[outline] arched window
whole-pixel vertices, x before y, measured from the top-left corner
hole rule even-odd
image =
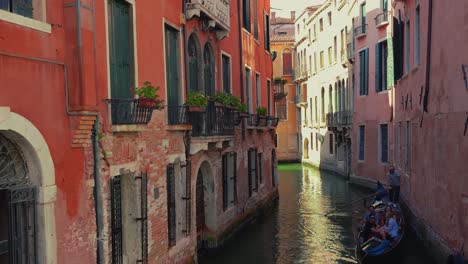
[[[214,95],[215,93],[215,62],[213,49],[210,43],[206,42],[204,49],[204,76],[205,94],[208,95]]]
[[[345,84],[345,82],[344,78],[341,82],[341,95],[342,101],[341,105],[342,107],[341,111],[345,111],[347,108],[347,100]]]
[[[291,50],[289,49],[284,49],[283,52],[282,56],[283,68],[283,75],[292,75],[292,57]]]
[[[322,123],[325,122],[325,91],[324,87],[322,87],[321,92],[321,121]]]
[[[339,84],[335,83],[334,90],[334,96],[335,108],[335,112],[338,112],[338,85]]]
[[[329,87],[329,100],[328,98],[329,106],[328,113],[333,113],[333,89],[331,84]]]
[[[8,138],[0,134],[0,223],[0,241],[5,244],[1,247],[9,250],[0,254],[0,263],[36,263],[36,251],[35,242],[37,233],[35,229],[37,225],[36,220],[36,186],[34,186],[28,176],[29,173],[27,164],[19,147],[12,141]]]
[[[201,67],[200,50],[200,45],[197,36],[193,33],[188,40],[188,61],[187,59],[188,67],[188,91],[201,91],[202,83],[201,85],[200,71]]]

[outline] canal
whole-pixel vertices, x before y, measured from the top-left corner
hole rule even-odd
[[[305,263],[309,264],[350,263],[357,263],[354,254],[354,238],[358,223],[358,219],[365,211],[362,201],[351,206],[345,206],[350,202],[361,198],[369,194],[369,190],[347,184],[343,177],[297,164],[279,165],[279,191],[280,199],[270,212],[258,219],[235,236],[222,248],[200,258],[200,264],[294,264]],[[413,234],[409,233],[407,237],[402,243],[403,252],[399,258],[390,263],[417,264],[434,264]],[[342,207],[344,204],[344,209],[337,211],[332,210],[336,207]]]

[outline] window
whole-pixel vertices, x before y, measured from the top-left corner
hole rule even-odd
[[[310,106],[309,104],[310,117],[311,125],[312,125],[314,121],[313,120],[313,99],[311,98],[309,98],[309,102]],[[312,136],[311,139],[312,141]]]
[[[402,122],[399,122],[398,129],[397,147],[397,161],[400,166],[401,166],[401,147],[402,131]]]
[[[365,33],[365,29],[364,29],[366,25],[367,21],[366,20],[367,13],[366,12],[366,4],[365,1],[362,5],[361,3],[360,9],[361,25],[363,27],[363,31],[361,32]]]
[[[408,20],[406,24],[406,28],[405,47],[405,68],[405,73],[409,73],[410,67],[410,57],[411,59],[410,52],[410,48],[411,44],[410,37],[410,21]]]
[[[346,47],[345,36],[345,30],[343,30],[345,29],[341,30],[340,39],[340,46],[341,44],[340,55],[342,56],[344,55],[345,47]]]
[[[45,20],[44,15],[41,11],[45,9],[44,2],[45,1],[39,0],[0,0],[0,9],[26,17],[38,20]]]
[[[181,96],[180,73],[182,72],[180,62],[181,57],[181,53],[179,37],[179,31],[165,24],[165,43],[166,69],[167,91],[167,99],[168,105],[175,106],[179,106]]]
[[[254,2],[254,8],[253,12],[254,22],[254,37],[257,41],[258,39],[259,32],[258,27],[258,0],[253,0]]]
[[[360,125],[359,127],[358,136],[358,160],[363,161],[365,158],[365,127],[364,125]]]
[[[277,169],[278,163],[276,155],[276,150],[274,149],[272,149],[271,157],[272,169],[272,183],[273,187],[275,187],[277,186],[278,178],[278,173]]]
[[[320,18],[319,23],[320,32],[324,31],[323,30],[323,18]]]
[[[223,209],[225,212],[228,208],[233,206],[237,201],[237,153],[233,152],[222,155],[223,189]]]
[[[314,73],[317,73],[317,59],[316,52],[314,52]]]
[[[297,34],[300,34],[300,24],[297,24]]]
[[[328,12],[328,20],[330,27],[332,24],[332,12]]]
[[[322,50],[320,53],[320,69],[323,69],[324,67],[324,53]]]
[[[380,161],[383,163],[388,163],[388,125],[386,124],[382,124],[380,125],[379,138],[380,144],[379,151],[380,149],[379,153]]]
[[[313,26],[314,38],[312,39],[316,40],[317,34],[316,25],[314,22]]]
[[[223,91],[227,93],[231,93],[231,58],[228,56],[224,54],[222,56],[222,75],[223,87]]]
[[[166,170],[167,174],[166,190],[167,192],[167,204],[168,226],[168,231],[169,247],[172,247],[176,245],[176,196],[175,179],[175,175],[174,164],[168,165]]]
[[[259,153],[258,156],[258,167],[259,181],[262,185],[264,181],[264,164],[263,153]]]
[[[243,8],[243,27],[249,32],[251,32],[251,26],[250,15],[251,17],[250,10],[250,0],[243,0],[242,4]]]
[[[201,65],[201,61],[200,44],[196,35],[197,34],[192,33],[189,38],[188,43],[188,57],[187,61],[188,65],[188,83],[187,83],[189,91],[201,91],[202,84],[201,83],[201,79],[202,79],[200,75],[202,66]],[[166,73],[169,74],[169,71]]]
[[[333,61],[332,54],[332,47],[329,47],[328,50],[328,65],[332,65]]]
[[[316,146],[316,150],[319,151],[319,137],[318,133],[315,133],[315,140],[316,138],[315,142]]]
[[[303,147],[303,157],[304,159],[308,159],[309,157],[309,141],[306,137],[304,140]]]
[[[315,105],[314,103],[315,111],[315,120],[318,125],[319,120],[318,113],[318,99],[316,95],[315,98]]]
[[[314,147],[313,141],[314,143],[314,133],[310,133],[310,137],[311,145],[310,143],[311,147],[311,151],[312,150],[314,149],[313,145]]]
[[[322,86],[321,93],[321,122],[324,123],[325,121],[325,91],[323,87]]]
[[[387,41],[384,41],[376,44],[375,59],[375,86],[376,92],[384,91],[387,90],[387,60],[388,54]]]
[[[383,13],[387,13],[388,11],[388,0],[381,0],[381,9]]]
[[[310,69],[308,70],[310,70],[310,74],[312,74],[313,70],[312,59],[312,55],[309,55],[309,65]]]
[[[216,84],[215,75],[215,61],[214,54],[212,46],[209,42],[206,42],[204,49],[204,77],[205,95],[214,95],[215,93],[215,82]]]
[[[411,170],[411,147],[410,136],[411,138],[410,129],[410,121],[407,121],[406,124],[406,128],[405,139],[406,137],[405,146],[405,157],[406,161],[405,166],[406,173],[409,174]]]
[[[308,32],[308,40],[310,44],[311,42],[311,29],[309,29]]]
[[[415,58],[415,62],[414,60],[415,65],[419,65],[420,63],[420,7],[419,2],[416,7],[415,14],[415,38],[414,42],[415,48],[414,46]]]
[[[368,81],[369,77],[368,60],[369,62],[368,53],[368,49],[366,49],[359,52],[359,61],[360,59],[359,66],[359,89],[360,87],[359,95],[363,96],[364,95],[368,95]]]
[[[337,48],[338,50],[337,43],[337,36],[335,36],[334,39],[334,63],[337,63]]]
[[[256,107],[260,107],[262,106],[261,99],[261,85],[260,76],[257,72],[256,74]]]
[[[276,117],[282,119],[282,120],[286,120],[288,119],[287,110],[287,103],[286,96],[284,99],[283,97],[280,101],[276,102],[276,108],[275,106],[276,113]]]
[[[264,44],[265,48],[269,53],[270,51],[270,45],[271,47],[270,40],[270,19],[268,15],[266,14],[265,13],[264,26]]]
[[[277,32],[277,35],[287,35],[288,33],[284,31],[279,31],[281,32]]]
[[[267,80],[267,96],[268,100],[267,104],[268,102],[267,108],[268,106],[268,114],[270,115],[272,114],[271,107],[271,81],[269,80]]]
[[[258,191],[258,173],[257,166],[258,162],[257,157],[257,150],[255,149],[250,149],[248,152],[248,173],[249,193],[249,197],[251,197],[253,193]]]
[[[247,100],[248,112],[251,113],[253,112],[252,97],[252,74],[250,69],[246,67],[245,69],[246,73],[246,94]]]
[[[329,134],[329,154],[333,155],[334,151],[334,136],[333,134]]]

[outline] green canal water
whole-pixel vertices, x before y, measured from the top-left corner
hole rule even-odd
[[[343,210],[333,211],[337,207],[342,207],[350,202],[370,194],[369,190],[350,185],[340,176],[297,164],[279,165],[279,201],[268,214],[260,217],[253,223],[245,228],[230,240],[220,249],[204,256],[199,259],[200,264],[295,264],[305,263],[309,264],[350,263],[357,263],[354,255],[355,237],[359,218],[366,211],[362,201],[351,206],[345,206]],[[409,233],[402,245],[402,255],[390,263],[417,264],[433,264],[415,236]]]

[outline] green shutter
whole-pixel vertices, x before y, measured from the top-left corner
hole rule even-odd
[[[31,18],[33,17],[33,7],[32,0],[15,0],[17,1],[12,1],[12,12],[19,15]]]
[[[365,95],[368,95],[369,89],[369,50],[368,47],[365,51],[365,72],[364,70],[365,78]]]
[[[109,0],[109,42],[110,56],[111,98],[134,98],[131,91],[132,83],[132,73],[133,75],[131,57],[131,44],[133,40],[130,33],[130,7],[126,2],[118,0]]]
[[[167,101],[168,105],[178,105],[180,97],[179,92],[179,75],[178,58],[180,58],[180,51],[178,37],[178,31],[166,25],[165,29],[166,37],[166,45],[165,49],[166,61],[166,75],[167,97]]]
[[[380,62],[381,64],[380,52],[381,44],[379,43],[378,42],[375,46],[375,91],[378,92],[382,90],[381,85],[381,67]]]

